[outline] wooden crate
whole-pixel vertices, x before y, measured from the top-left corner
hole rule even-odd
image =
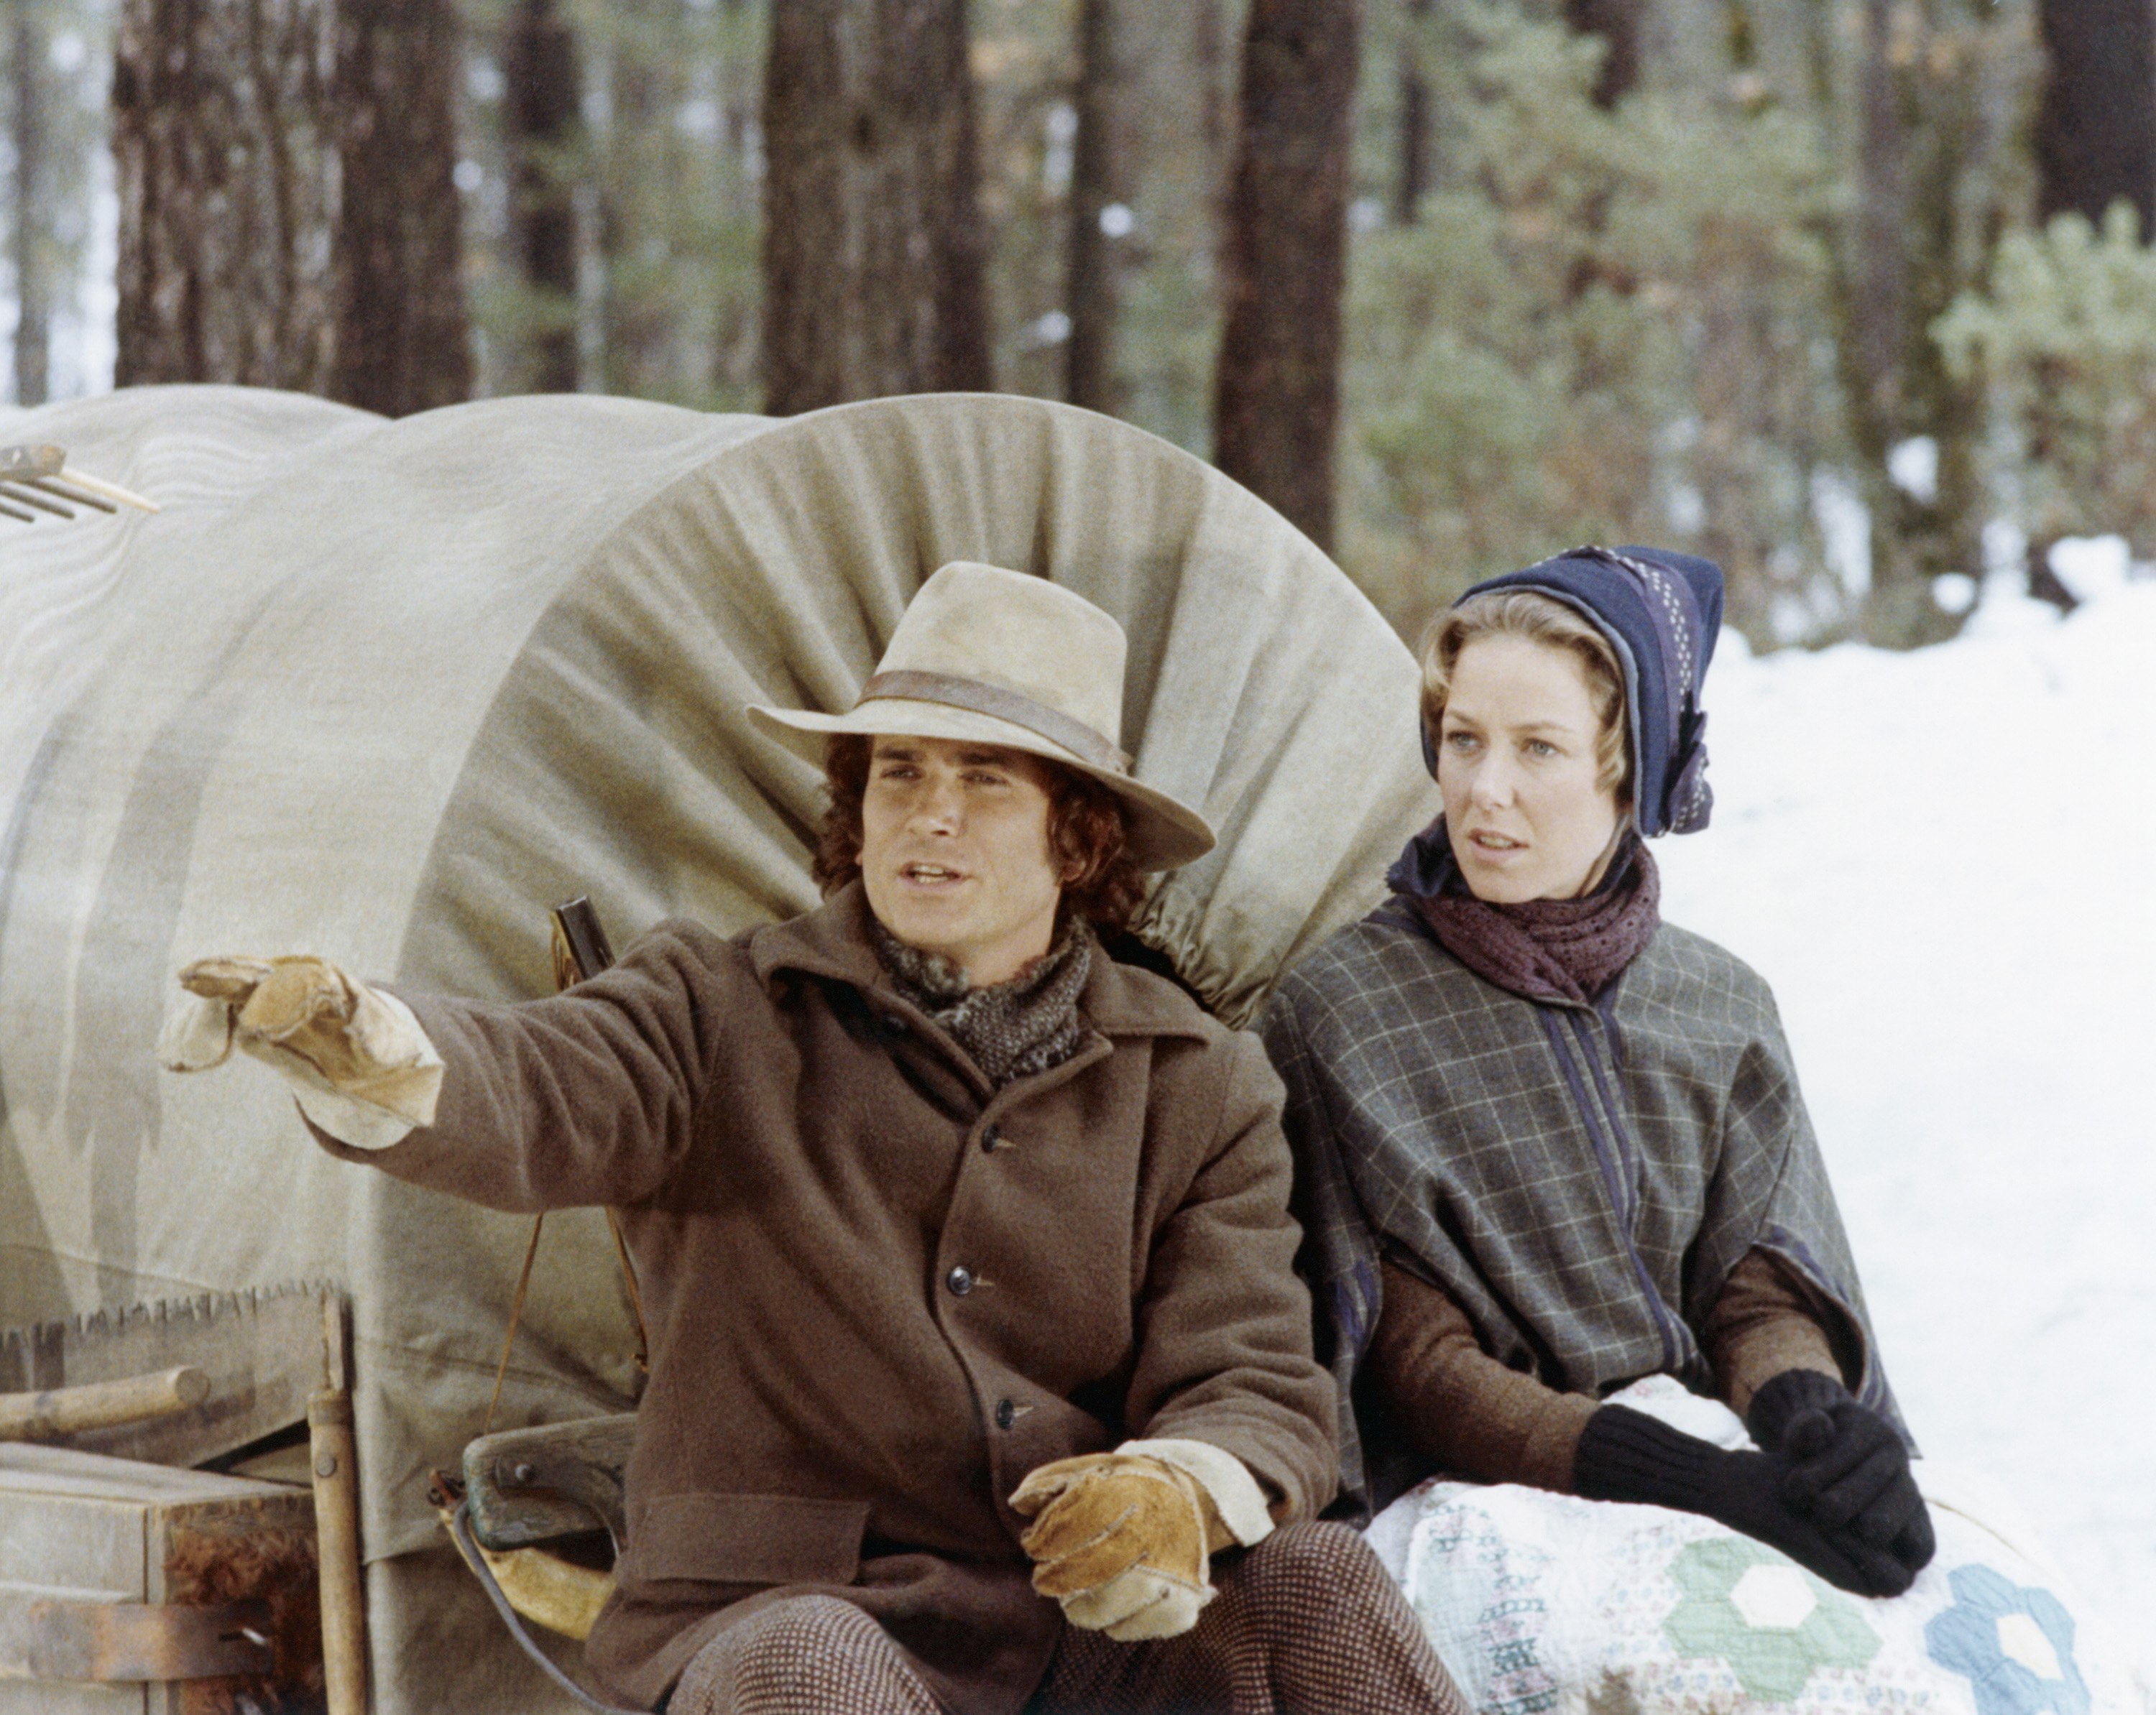
[[[251,1707],[267,1715],[297,1715],[324,1707],[313,1503],[309,1490],[28,1444],[0,1444],[0,1715],[238,1715]]]

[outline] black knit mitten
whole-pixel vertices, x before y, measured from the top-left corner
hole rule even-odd
[[[1839,1380],[1817,1370],[1799,1367],[1781,1371],[1757,1390],[1744,1416],[1748,1432],[1755,1443],[1764,1451],[1788,1450],[1806,1454],[1817,1449],[1830,1430],[1831,1409],[1852,1398]],[[1793,1433],[1799,1445],[1790,1446]]]
[[[1914,1572],[1887,1549],[1844,1531],[1831,1531],[1789,1503],[1783,1492],[1794,1466],[1783,1452],[1731,1452],[1623,1405],[1611,1405],[1599,1408],[1587,1422],[1575,1455],[1574,1487],[1586,1498],[1659,1505],[1705,1515],[1780,1550],[1839,1588],[1866,1595],[1893,1595],[1907,1590]]]
[[[1912,1574],[1929,1562],[1936,1548],[1935,1535],[1901,1436],[1883,1417],[1855,1400],[1837,1380],[1815,1371],[1793,1368],[1771,1379],[1755,1394],[1746,1418],[1753,1439],[1766,1451],[1787,1456],[1791,1466],[1783,1492],[1787,1503],[1831,1533],[1887,1549]]]

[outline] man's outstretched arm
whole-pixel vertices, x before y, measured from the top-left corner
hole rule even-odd
[[[165,1059],[177,1070],[218,1064],[217,1016],[204,1006],[221,993],[228,1043],[275,1067],[293,1088],[316,1138],[331,1153],[492,1207],[516,1211],[634,1201],[654,1190],[686,1153],[719,1056],[720,1035],[747,974],[729,945],[691,925],[670,924],[643,939],[613,970],[554,998],[511,1005],[394,994],[357,982],[321,960],[203,960],[182,975],[197,1002],[167,1030]],[[264,973],[251,991],[244,982],[250,965]]]

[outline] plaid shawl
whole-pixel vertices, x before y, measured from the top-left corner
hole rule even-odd
[[[1599,1395],[1649,1374],[1671,1374],[1702,1393],[1715,1389],[1698,1334],[1731,1269],[1754,1247],[1778,1256],[1812,1288],[1845,1363],[1861,1364],[1857,1397],[1902,1423],[1882,1374],[1851,1254],[1768,985],[1748,967],[1704,939],[1665,924],[1594,1006],[1533,1004],[1471,973],[1397,898],[1332,938],[1283,980],[1263,1020],[1264,1040],[1288,1090],[1285,1124],[1296,1153],[1306,1272],[1317,1302],[1318,1353],[1342,1388],[1342,1502],[1373,1512],[1427,1472],[1357,1373],[1378,1312],[1380,1254],[1447,1290],[1466,1310],[1486,1351],[1556,1388]]]

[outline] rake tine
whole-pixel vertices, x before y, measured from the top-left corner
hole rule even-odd
[[[118,485],[70,468],[61,468],[55,474],[63,480],[90,494],[100,495],[110,500],[153,514],[162,511],[159,504]]]
[[[117,504],[81,489],[74,484],[54,478],[40,476],[29,479],[28,484],[72,503],[86,505],[107,514],[117,513]]]
[[[0,480],[0,495],[9,500],[67,519],[72,520],[74,514],[71,509],[44,497],[23,484]]]
[[[4,499],[0,499],[0,515],[15,519],[25,523],[33,523],[37,521],[36,514],[29,511],[20,509],[7,503]]]

